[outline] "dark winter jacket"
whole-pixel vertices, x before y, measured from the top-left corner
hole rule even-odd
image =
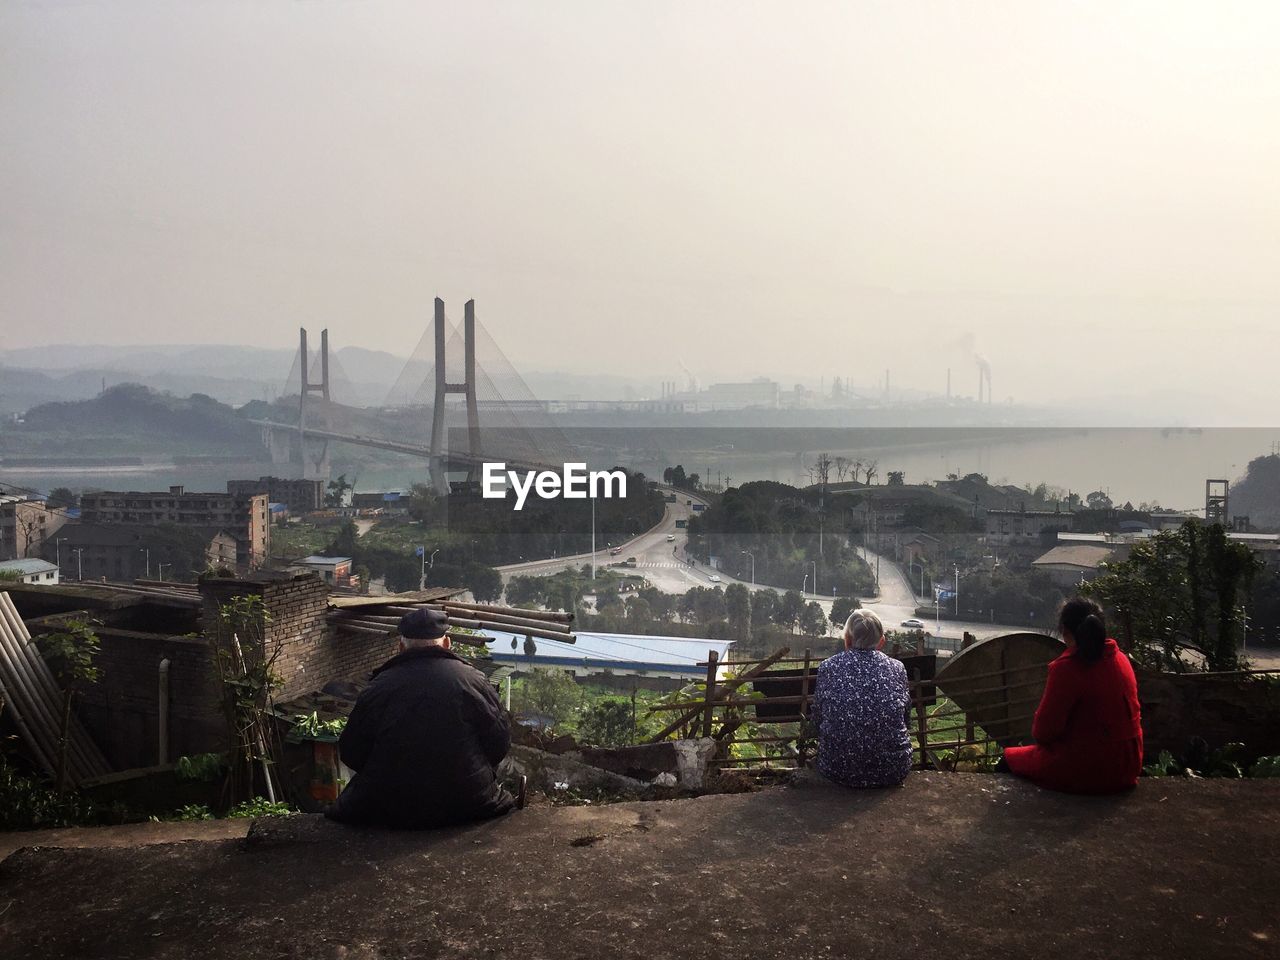
[[[510,747],[509,731],[495,691],[480,672],[441,646],[405,650],[374,672],[371,684],[360,694],[338,745],[342,761],[356,773],[328,815],[343,822],[406,827],[428,827],[461,823],[505,814],[515,805],[511,796],[497,782],[495,769]]]

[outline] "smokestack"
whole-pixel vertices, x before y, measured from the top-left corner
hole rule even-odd
[[[946,397],[948,401],[951,399],[951,369],[947,367],[946,378]]]
[[[985,373],[979,365],[979,379],[977,401],[979,404],[983,403],[984,395],[984,389]]]

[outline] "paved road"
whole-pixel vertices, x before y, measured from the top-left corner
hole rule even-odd
[[[602,541],[596,553],[596,563],[602,569],[631,557],[636,558],[635,572],[644,576],[652,586],[664,592],[682,594],[696,586],[724,586],[739,582],[753,590],[778,588],[738,580],[726,573],[713,571],[702,564],[690,565],[685,558],[686,535],[684,529],[676,526],[676,521],[692,516],[692,503],[704,503],[701,497],[680,491],[675,503],[666,503],[662,520],[651,529],[623,544],[618,554],[613,555]],[[897,628],[903,620],[915,617],[916,597],[900,566],[888,558],[864,549],[861,554],[874,569],[879,559],[880,596],[866,599],[866,605],[880,615],[887,628]],[[517,575],[547,576],[571,567],[579,567],[592,561],[590,552],[571,556],[504,565],[498,568],[506,578]],[[981,638],[1028,629],[1024,627],[1001,624],[974,624],[944,619],[939,622],[926,618],[926,629],[937,636],[959,640],[966,630]],[[834,599],[832,595],[807,592],[805,598],[818,601],[829,615]]]
[[[702,499],[687,493],[677,492],[676,503],[666,503],[663,516],[658,524],[636,537],[618,546],[619,553],[613,555],[603,539],[599,540],[594,560],[599,568],[623,562],[632,557],[636,559],[635,572],[642,574],[657,588],[671,593],[684,593],[692,586],[710,584],[709,574],[700,568],[692,569],[677,557],[682,557],[686,538],[684,530],[676,526],[677,519],[687,519],[693,514],[691,503],[706,503]],[[505,578],[517,575],[551,575],[572,567],[580,567],[591,562],[592,554],[588,552],[570,556],[504,565],[498,568]],[[629,572],[631,568],[619,567],[622,572]],[[674,492],[660,487],[664,494]]]

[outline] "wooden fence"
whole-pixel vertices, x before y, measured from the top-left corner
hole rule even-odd
[[[764,659],[733,661],[734,676],[719,678],[723,664],[713,651],[699,666],[706,668],[706,677],[678,698],[650,707],[651,711],[678,713],[651,742],[672,737],[709,737],[718,741],[713,763],[759,773],[804,767],[816,751],[816,734],[807,721],[820,663],[807,648],[802,656],[791,658],[789,648],[782,648]],[[908,666],[910,700],[906,720],[913,751],[913,766],[918,769],[954,769],[963,750],[975,760],[991,756],[991,745],[1001,740],[1006,726],[1024,722],[1033,714],[1045,680],[1044,666],[1024,668],[1026,677],[1011,676],[1008,669],[965,677],[961,682],[967,695],[1007,690],[999,717],[986,716],[980,723],[942,693],[929,670]],[[906,657],[908,664],[923,657]]]

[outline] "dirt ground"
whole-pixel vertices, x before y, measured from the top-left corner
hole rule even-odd
[[[780,957],[971,958],[1276,957],[1280,950],[1275,894],[1280,878],[1280,781],[1144,780],[1130,796],[1102,799],[1052,795],[1006,776],[914,773],[898,791],[855,792],[817,785],[663,802],[573,808],[540,806],[474,827],[423,834],[346,829],[311,816],[257,821],[248,837],[121,848],[21,849],[0,864],[0,955],[7,957],[236,958],[515,957],[523,958]]]

